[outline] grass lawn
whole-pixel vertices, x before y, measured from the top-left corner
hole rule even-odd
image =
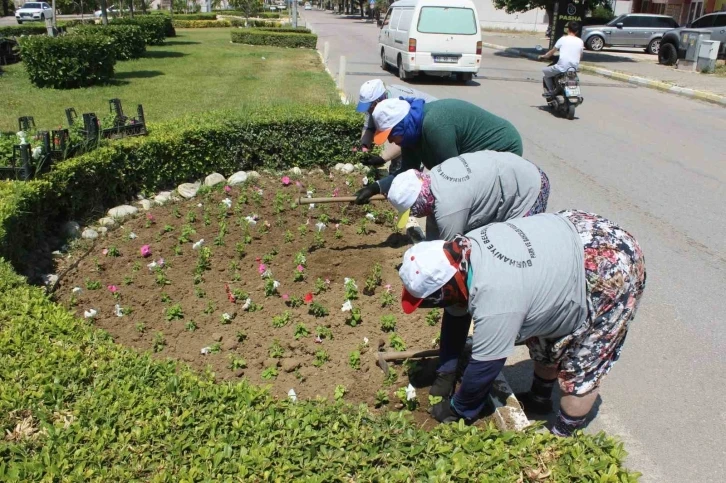
[[[311,50],[245,46],[230,43],[230,29],[178,29],[176,38],[169,38],[164,45],[148,47],[145,58],[117,63],[115,79],[111,85],[69,90],[41,89],[32,86],[22,63],[4,67],[6,72],[0,79],[0,114],[0,131],[16,131],[17,117],[25,115],[34,116],[38,128],[47,128],[66,123],[64,111],[66,107],[74,107],[80,116],[84,112],[95,112],[102,118],[108,111],[108,99],[120,98],[127,114],[135,115],[136,104],[143,104],[147,120],[151,122],[165,120],[189,113],[218,109],[235,109],[243,104],[256,103],[263,105],[294,103],[326,104],[339,102],[333,82],[323,69],[315,52]]]

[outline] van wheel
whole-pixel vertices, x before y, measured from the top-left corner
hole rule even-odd
[[[397,64],[398,68],[398,75],[400,80],[405,80],[409,78],[410,77],[408,72],[406,72],[403,66],[402,60],[400,56],[399,55]]]
[[[646,49],[646,53],[648,53],[654,55],[658,55],[660,46],[660,39],[654,39],[652,40],[651,40]]]
[[[381,68],[383,71],[387,71],[388,70],[388,66],[386,61],[385,58],[385,53],[384,49],[381,49]]]
[[[658,57],[659,63],[668,66],[675,65],[678,59],[678,53],[674,45],[669,43],[659,45]]]

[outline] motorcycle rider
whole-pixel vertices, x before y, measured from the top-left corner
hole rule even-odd
[[[578,22],[570,21],[567,25],[567,35],[560,37],[552,49],[543,55],[539,56],[539,59],[549,59],[556,55],[560,55],[556,64],[543,68],[544,81],[548,91],[542,95],[545,97],[550,97],[554,95],[555,88],[553,79],[571,68],[579,71],[579,64],[584,53],[584,42],[577,36],[580,26]]]

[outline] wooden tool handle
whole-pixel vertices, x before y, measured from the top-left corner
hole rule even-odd
[[[434,357],[439,355],[439,349],[432,349],[430,350],[426,350],[420,351],[412,350],[400,352],[379,352],[378,357],[386,361],[417,358]]]
[[[298,200],[298,204],[306,204],[317,203],[321,204],[330,203],[337,203],[352,202],[356,200],[356,196],[345,196],[341,197],[330,197],[310,198],[300,197]],[[370,197],[370,201],[379,201],[386,200],[386,196],[378,194],[380,195],[374,195]]]

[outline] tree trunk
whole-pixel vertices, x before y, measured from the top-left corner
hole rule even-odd
[[[107,4],[106,0],[100,0],[101,9],[102,13],[102,21],[103,25],[108,25],[108,24]]]
[[[6,16],[10,15],[9,14],[9,0],[2,0],[3,11],[3,15]]]
[[[130,17],[131,18],[135,17],[134,16],[134,12],[133,1],[135,0],[129,0],[129,4],[130,10],[129,9]]]

